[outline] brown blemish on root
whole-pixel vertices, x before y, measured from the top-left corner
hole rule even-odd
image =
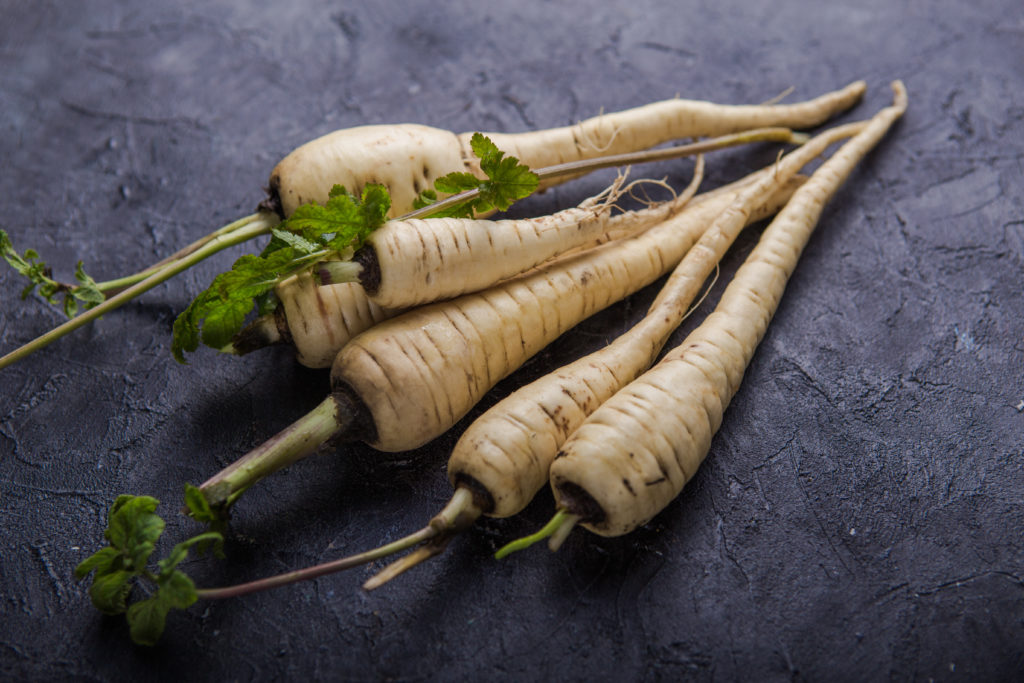
[[[580,522],[599,525],[605,521],[606,513],[598,502],[582,487],[572,482],[563,482],[557,485],[559,502],[569,513],[580,516]]]
[[[470,491],[472,495],[474,505],[481,510],[482,513],[487,514],[493,511],[495,507],[495,501],[493,496],[487,488],[475,478],[465,473],[459,472],[455,477],[454,483],[456,488],[462,487]]]
[[[265,190],[267,196],[259,203],[257,209],[261,211],[267,211],[275,213],[281,218],[285,218],[280,195],[280,175],[274,172],[269,181],[269,185]]]
[[[366,244],[355,253],[352,258],[353,262],[359,264],[362,268],[359,274],[359,281],[366,293],[372,296],[379,291],[381,283],[381,273],[379,261],[375,247],[370,244]]]

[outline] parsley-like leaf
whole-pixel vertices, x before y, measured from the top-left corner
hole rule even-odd
[[[79,285],[70,285],[53,280],[50,268],[39,259],[39,255],[34,249],[27,249],[22,256],[16,251],[6,231],[0,230],[0,255],[20,274],[30,281],[21,293],[21,298],[25,299],[34,291],[51,305],[58,305],[56,294],[63,293],[62,309],[69,319],[78,313],[80,303],[87,309],[95,307],[105,300],[105,296],[92,278],[85,273],[81,261],[76,265],[75,278]]]
[[[470,142],[473,152],[480,160],[480,166],[487,178],[483,180],[468,172],[454,172],[437,179],[434,184],[437,190],[453,195],[472,190],[478,190],[478,196],[429,215],[449,217],[469,217],[494,210],[506,210],[516,201],[532,194],[539,186],[539,178],[515,157],[507,156],[487,137],[479,133],[474,133]],[[426,197],[420,202],[423,207],[431,205],[430,197]]]
[[[129,630],[132,641],[140,645],[152,646],[157,643],[165,628],[167,614],[172,606],[156,595],[148,599],[134,603],[127,610],[126,618],[129,625]]]
[[[97,576],[106,574],[123,569],[122,563],[119,562],[122,556],[121,552],[111,546],[107,546],[99,550],[89,557],[77,565],[74,571],[75,577],[80,580],[86,577],[90,572],[95,571]]]
[[[436,203],[438,199],[436,190],[431,189],[423,189],[413,201],[413,209],[416,210],[421,209]]]
[[[476,132],[471,139],[471,147],[476,155],[481,159],[481,169],[489,178],[480,185],[481,199],[498,210],[507,210],[514,201],[530,195],[538,188],[539,178],[515,157],[506,157],[488,137]]]
[[[112,507],[108,519],[108,526],[104,536],[112,546],[126,553],[127,557],[138,557],[140,543],[153,543],[163,530],[163,521],[154,513],[159,501],[149,496],[119,496]]]
[[[133,640],[140,644],[153,645],[164,629],[167,614],[172,609],[186,609],[199,598],[193,581],[177,567],[194,547],[201,552],[211,545],[219,556],[224,536],[212,531],[198,534],[175,546],[166,558],[158,562],[155,574],[147,568],[147,562],[164,527],[164,522],[155,512],[157,501],[151,497],[122,495],[118,497],[110,509],[105,537],[111,544],[82,561],[75,569],[75,575],[80,581],[93,572],[93,581],[89,589],[90,598],[96,608],[107,614],[126,614]],[[128,606],[128,601],[136,580],[142,578],[156,585],[150,597]],[[186,500],[195,499],[186,492]]]
[[[172,353],[179,362],[185,363],[184,353],[196,350],[200,342],[217,349],[226,348],[243,326],[246,318],[255,307],[262,313],[268,309],[268,300],[272,300],[272,289],[282,280],[309,267],[329,256],[360,247],[371,232],[385,222],[391,199],[383,186],[370,184],[364,189],[360,197],[349,194],[343,187],[335,185],[324,206],[315,203],[300,205],[291,216],[272,231],[272,239],[260,254],[243,256],[234,263],[231,270],[217,276],[207,290],[199,294],[177,318],[173,326]]]
[[[120,570],[96,575],[89,591],[90,597],[94,606],[105,614],[112,615],[124,613],[126,609],[127,600],[132,588],[132,583],[135,573],[128,570]]]

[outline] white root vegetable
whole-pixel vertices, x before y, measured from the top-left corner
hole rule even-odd
[[[375,326],[350,341],[338,354],[331,371],[332,395],[318,408],[202,485],[203,491],[214,504],[231,503],[241,492],[259,478],[313,452],[327,439],[359,438],[381,451],[404,451],[420,446],[451,428],[496,383],[580,321],[656,280],[677,263],[718,213],[735,197],[734,191],[715,192],[641,234],[562,259],[484,291],[417,308]],[[615,218],[625,224],[632,214],[623,214]]]
[[[543,348],[584,319],[646,286],[675,266],[730,197],[723,193],[676,214],[684,220],[671,219],[631,238],[611,242],[476,293],[414,309],[393,320],[376,325],[352,340],[339,352],[332,367],[332,390],[355,394],[372,415],[376,434],[368,443],[381,451],[401,451],[419,447],[456,424],[488,390]],[[618,215],[613,220],[624,224],[634,220],[647,210]]]
[[[499,221],[448,218],[410,221],[390,221],[372,234],[367,246],[355,256],[362,264],[372,260],[373,280],[381,280],[372,295],[359,282],[343,282],[321,285],[311,273],[291,277],[275,289],[281,304],[275,314],[260,319],[244,330],[235,341],[235,352],[243,353],[274,343],[292,343],[299,363],[312,368],[330,367],[338,351],[354,336],[416,304],[447,298],[469,291],[477,291],[506,278],[518,275],[560,254],[592,247],[613,237],[619,239],[639,231],[682,209],[695,193],[703,176],[703,156],[693,180],[684,192],[671,201],[628,218],[609,221],[612,203],[622,190],[619,179],[613,187],[571,209],[535,219]]]
[[[397,315],[401,310],[381,307],[368,297],[359,283],[343,283],[321,286],[311,274],[306,273],[282,283],[275,290],[281,302],[278,315],[274,316],[274,330],[288,335],[287,340],[294,345],[298,362],[309,368],[326,368],[330,366],[339,349],[353,337],[372,326]]]
[[[835,142],[860,132],[865,124],[851,124],[824,132],[781,160],[758,180],[741,189],[675,269],[643,320],[609,345],[515,391],[474,421],[459,439],[448,461],[448,476],[456,492],[447,506],[423,529],[406,538],[407,547],[398,542],[389,545],[402,550],[419,541],[424,545],[390,564],[363,585],[371,590],[444,550],[448,540],[483,514],[502,518],[521,512],[548,480],[549,467],[567,438],[602,404],[651,365],[675,328],[681,323],[698,292],[743,227],[751,221],[756,208],[785,187],[798,171]],[[355,560],[347,558],[346,567]]]
[[[327,261],[316,270],[321,282],[358,277],[363,286],[341,281],[324,285],[329,291],[318,292],[311,278],[290,278],[275,289],[283,303],[275,314],[258,319],[233,339],[233,351],[241,355],[272,344],[291,343],[296,347],[298,360],[309,367],[328,367],[337,351],[354,335],[410,306],[484,288],[559,255],[577,252],[611,239],[619,239],[651,225],[681,208],[697,189],[699,173],[689,189],[658,211],[650,211],[625,219],[608,220],[614,196],[603,196],[631,188],[614,188],[573,208],[548,217],[498,222],[476,219],[403,219],[390,221],[372,234],[368,245],[351,261]],[[764,128],[649,152],[624,155],[636,161],[693,154],[756,141],[802,143],[807,137],[783,128]],[[573,169],[555,166],[536,171],[542,179],[584,166],[615,164],[628,160],[621,155],[572,164]]]
[[[365,582],[364,589],[371,590],[444,550],[451,538],[473,524],[484,513],[503,517],[519,511],[546,481],[547,466],[536,467],[538,459],[550,461],[568,433],[605,398],[651,363],[658,349],[669,332],[658,333],[663,327],[670,331],[684,314],[673,306],[686,306],[681,300],[653,307],[643,323],[609,347],[516,391],[478,419],[460,439],[448,464],[455,490],[451,500],[423,529],[379,548],[276,576],[214,591],[216,597],[241,595],[358,566],[420,545]],[[747,217],[751,217],[755,199],[762,205],[757,217],[769,207],[782,205],[800,180],[762,172],[714,193],[732,192],[733,196],[748,197]],[[496,440],[487,435],[493,427],[497,436],[507,435],[509,422],[516,426],[500,448],[506,456],[493,463]],[[770,193],[736,192],[744,187],[769,185],[777,196],[765,200]],[[646,363],[635,357],[646,355],[650,358]],[[677,291],[686,287],[677,279]],[[571,406],[567,405],[567,393],[572,396]],[[530,477],[540,468],[540,476]],[[687,192],[696,188],[695,181]],[[683,260],[689,260],[692,249]]]
[[[574,207],[536,218],[493,220],[461,218],[418,219],[388,222],[372,233],[353,259],[360,282],[371,300],[381,307],[406,308],[486,288],[503,279],[520,274],[568,250],[591,245],[606,232],[614,204],[621,194],[623,178],[619,178],[612,187]],[[637,220],[633,227],[640,230],[650,225]]]
[[[675,498],[706,456],[726,408],[738,388],[744,372],[775,311],[788,280],[827,200],[836,192],[860,159],[877,143],[906,109],[906,93],[901,83],[894,82],[895,103],[877,114],[863,131],[843,146],[811,176],[765,231],[760,242],[736,274],[713,313],[657,365],[606,402],[569,438],[550,470],[551,484],[561,509],[568,511],[566,530],[577,519],[590,531],[607,536],[622,535],[647,522]]]
[[[786,156],[757,181],[742,189],[680,262],[640,323],[609,345],[514,392],[474,422],[461,437],[449,459],[448,474],[453,485],[466,485],[478,492],[485,492],[491,503],[485,514],[504,518],[520,512],[548,480],[548,470],[562,444],[595,409],[651,365],[705,282],[744,226],[759,216],[756,212],[802,168],[836,142],[860,132],[864,124],[850,124],[825,131]]]
[[[125,279],[104,283],[107,300],[45,334],[0,357],[0,368],[6,367],[118,307],[221,249],[270,231],[279,218],[290,216],[300,204],[312,201],[325,203],[333,186],[340,183],[358,195],[368,183],[381,183],[390,190],[392,218],[410,212],[420,191],[431,187],[436,179],[450,172],[465,171],[484,177],[469,143],[472,134],[458,134],[413,124],[390,126],[366,126],[335,132],[302,145],[279,162],[270,175],[269,194],[258,213],[220,229],[171,258]],[[796,128],[812,127],[854,104],[863,94],[864,83],[860,80],[844,88],[801,103],[789,105],[719,105],[678,99],[587,120],[577,126],[510,135],[495,135],[533,169],[563,161],[589,159],[619,152],[646,149],[665,141],[775,125]],[[268,321],[260,321],[252,338],[261,344],[280,336]],[[564,182],[575,175],[546,180],[542,187]],[[350,302],[342,307],[359,309],[362,302]]]
[[[312,201],[324,203],[332,186],[338,183],[357,195],[368,182],[387,185],[392,199],[391,217],[412,211],[414,198],[438,178],[451,172],[470,172],[483,178],[469,145],[470,133],[457,134],[416,124],[362,126],[333,132],[302,145],[283,159],[272,172],[269,180],[272,202],[283,216],[289,216],[298,205]],[[859,81],[811,100],[788,105],[723,105],[702,101],[672,99],[620,112],[595,117],[572,126],[514,134],[486,133],[500,148],[534,169],[565,162],[646,149],[671,140],[718,135],[760,127],[779,126],[797,129],[814,127],[856,103],[865,91],[864,81]],[[548,187],[569,178],[547,181],[541,187]]]

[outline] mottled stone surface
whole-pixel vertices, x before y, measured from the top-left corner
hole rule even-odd
[[[483,521],[439,558],[370,595],[359,590],[370,568],[172,615],[163,641],[152,650],[131,646],[123,620],[98,615],[71,569],[100,545],[106,507],[122,492],[151,494],[167,502],[168,537],[181,538],[193,527],[174,515],[183,482],[199,482],[316,405],[328,390],[326,374],[299,368],[283,349],[234,360],[200,352],[183,368],[168,353],[174,314],[241,250],[203,265],[0,374],[0,678],[39,680],[468,679],[824,680],[1020,680],[1024,666],[1024,194],[1024,12],[1018,0],[809,2],[411,2],[63,2],[0,0],[0,221],[18,247],[35,247],[66,277],[80,258],[99,279],[133,271],[255,207],[272,165],[297,144],[335,128],[367,123],[413,121],[460,130],[525,131],[677,95],[731,102],[761,102],[794,85],[792,98],[812,96],[862,77],[871,85],[865,101],[847,120],[868,115],[889,101],[888,81],[905,79],[911,110],[830,204],[699,474],[673,505],[636,534],[607,541],[577,530],[557,555],[538,548],[496,564],[489,555],[497,546],[544,523],[553,506],[546,491],[517,519]],[[424,523],[448,498],[444,460],[463,425],[417,452],[386,456],[356,445],[297,465],[248,493],[237,509],[228,562],[192,562],[187,568],[202,586],[244,580],[338,557],[400,536]],[[514,387],[613,338],[643,313],[653,288],[581,325],[488,395],[481,410]],[[20,302],[18,277],[0,269],[0,350],[5,352],[59,323],[60,315],[36,301]],[[712,157],[709,184],[719,184],[773,159],[769,146]],[[570,204],[601,186],[597,177],[537,197],[519,210],[539,212]],[[717,292],[754,243],[750,233],[729,253]],[[678,162],[647,170],[685,183],[690,164]]]

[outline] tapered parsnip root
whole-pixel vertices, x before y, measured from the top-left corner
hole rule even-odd
[[[607,231],[606,226],[624,185],[625,177],[621,175],[608,189],[574,207],[536,218],[494,220],[462,218],[443,218],[390,221],[372,233],[362,248],[354,256],[360,282],[372,301],[381,307],[406,308],[483,289],[503,279],[520,274],[570,249],[589,246]],[[330,280],[324,277],[328,268],[321,268],[321,280]]]
[[[475,420],[458,441],[449,460],[448,475],[457,492],[471,492],[477,509],[486,514],[502,518],[520,512],[548,480],[548,469],[565,440],[599,406],[651,365],[674,329],[682,322],[699,290],[757,208],[787,184],[799,170],[833,144],[862,130],[865,124],[851,124],[826,131],[786,157],[756,181],[743,188],[684,257],[641,322],[609,345],[516,391]],[[363,587],[374,588],[440,551],[424,548],[394,562]],[[555,533],[552,543],[559,544],[569,527],[559,518],[521,546]]]
[[[291,279],[277,289],[283,303],[275,314],[258,319],[243,330],[234,341],[234,352],[241,355],[276,343],[292,343],[297,348],[299,361],[310,367],[328,367],[339,349],[352,337],[413,304],[475,290],[521,272],[560,251],[572,253],[609,240],[623,238],[678,211],[694,193],[702,173],[695,173],[694,183],[675,201],[663,204],[661,210],[634,214],[632,218],[619,218],[612,222],[584,221],[585,231],[574,235],[569,245],[562,240],[573,213],[586,218],[586,202],[580,211],[571,210],[555,222],[562,230],[538,230],[553,219],[534,219],[501,226],[501,222],[404,219],[387,223],[371,240],[371,248],[360,257],[360,263],[334,261],[322,265],[317,271],[320,278],[330,280],[338,269],[368,280],[367,287],[376,294],[372,301],[365,288],[352,283],[324,284],[330,291],[317,294],[310,278]],[[801,145],[807,137],[784,128],[762,128],[670,148],[587,160],[537,170],[541,180],[585,169],[675,158],[756,142],[786,142]],[[511,251],[507,248],[513,225],[529,229],[524,239]],[[379,248],[395,266],[385,279],[376,263]],[[420,233],[418,226],[439,225],[438,233],[428,229]],[[491,258],[480,259],[483,243]],[[441,251],[442,245],[458,247],[453,251]],[[492,255],[496,247],[503,250],[498,256]]]
[[[391,216],[399,216],[413,209],[413,199],[439,177],[451,172],[471,172],[481,177],[476,157],[470,152],[470,133],[457,134],[416,124],[357,127],[333,132],[297,148],[279,163],[270,175],[270,204],[284,216],[290,215],[298,205],[311,201],[325,202],[332,185],[339,184],[358,194],[367,183],[381,183],[388,187],[392,198]],[[487,133],[499,148],[534,169],[570,161],[650,148],[670,140],[717,135],[766,126],[782,126],[797,129],[814,127],[858,102],[866,85],[859,80],[842,89],[805,102],[789,105],[720,105],[702,101],[675,99],[589,119],[573,126],[517,134]],[[541,187],[548,187],[569,178],[547,180]]]
[[[827,202],[861,159],[883,136],[906,109],[906,93],[901,83],[895,82],[895,103],[875,116],[864,129],[821,166],[766,229],[759,243],[727,288],[714,313],[653,368],[602,405],[570,438],[551,467],[550,478],[560,508],[579,518],[585,527],[597,534],[612,536],[624,534],[645,523],[676,497],[707,454],[726,407],[737,390],[745,370],[776,309],[787,281]]]
[[[674,271],[642,321],[611,344],[514,392],[470,425],[457,444],[449,460],[448,475],[454,486],[467,482],[490,493],[494,503],[488,514],[506,517],[521,511],[548,480],[548,469],[565,440],[599,406],[652,364],[671,334],[682,321],[700,289],[745,225],[759,217],[757,210],[790,181],[802,167],[824,152],[829,146],[860,131],[864,124],[850,124],[828,130],[789,154],[755,182],[739,191],[734,200],[720,213]]]
[[[717,192],[635,237],[610,243],[558,261],[484,291],[418,308],[375,326],[353,339],[339,352],[331,372],[332,397],[308,417],[301,419],[276,437],[206,482],[202,488],[214,504],[225,504],[260,477],[314,451],[329,438],[360,438],[383,452],[413,449],[442,434],[464,416],[491,387],[581,320],[651,283],[676,264],[711,222],[735,197],[734,191]],[[766,207],[762,215],[771,215],[779,204]],[[346,426],[349,433],[334,434]]]

